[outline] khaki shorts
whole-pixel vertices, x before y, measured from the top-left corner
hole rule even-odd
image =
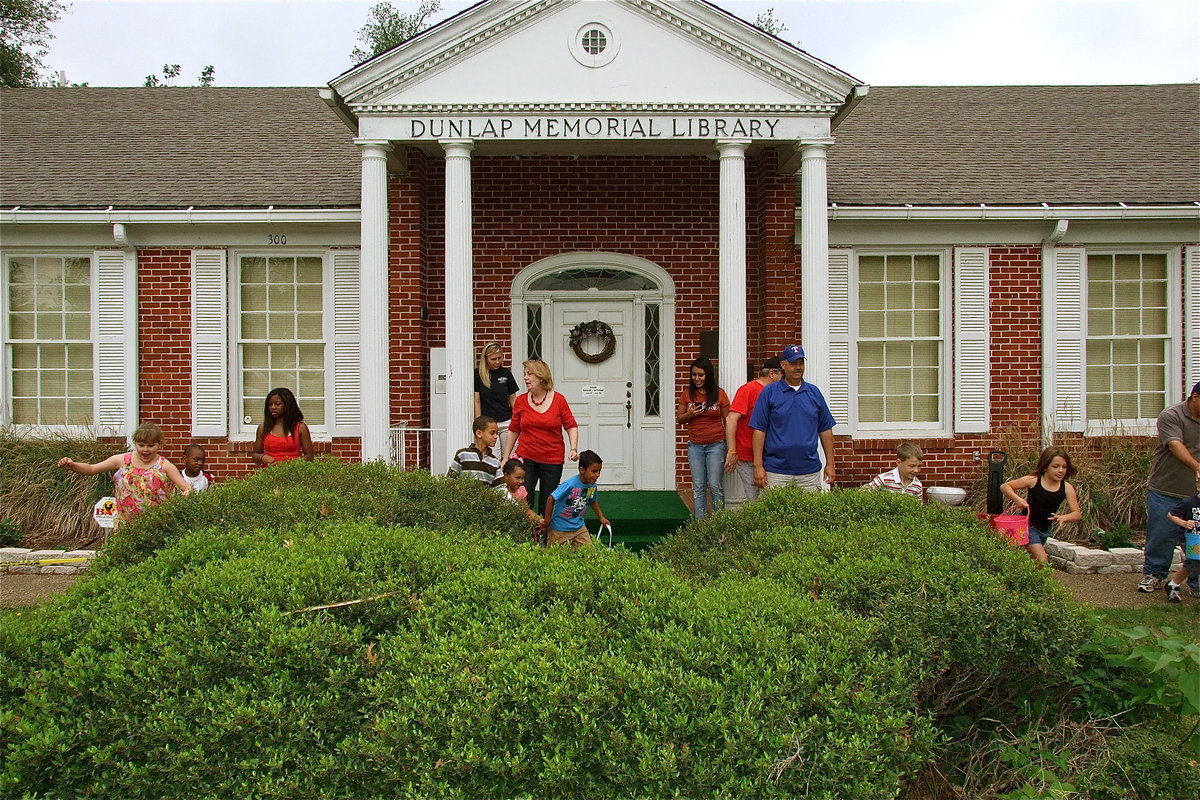
[[[547,532],[548,536],[547,546],[553,546],[561,544],[570,543],[573,548],[577,549],[581,547],[591,545],[591,540],[587,527],[582,527],[574,531],[560,531],[551,529]]]
[[[767,472],[767,488],[771,488],[783,486],[795,486],[805,491],[821,492],[826,491],[822,471],[804,475],[793,475]]]

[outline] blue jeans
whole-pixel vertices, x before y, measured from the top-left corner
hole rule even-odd
[[[1159,493],[1153,490],[1147,490],[1147,510],[1148,514],[1144,555],[1143,573],[1163,579],[1168,576],[1175,549],[1181,541],[1183,529],[1168,520],[1166,514],[1183,499]]]
[[[694,516],[698,521],[707,515],[708,497],[710,494],[714,512],[724,507],[723,478],[727,446],[724,441],[708,444],[688,443],[688,456],[694,492]]]

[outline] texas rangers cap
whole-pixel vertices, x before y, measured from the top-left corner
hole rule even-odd
[[[797,345],[790,345],[781,352],[780,357],[781,361],[793,362],[798,360],[805,359],[805,353],[802,347]]]

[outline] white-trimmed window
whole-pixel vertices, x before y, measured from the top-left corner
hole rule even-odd
[[[361,415],[359,256],[358,250],[252,251],[197,250],[193,252],[193,433],[199,435],[250,438],[262,421],[265,397],[276,386],[292,389],[315,438],[360,435]]]
[[[861,253],[857,259],[857,334],[855,379],[857,384],[858,429],[889,431],[941,430],[946,429],[943,376],[946,352],[946,301],[943,290],[943,259],[939,253],[890,254]]]
[[[326,394],[327,355],[325,324],[327,291],[325,260],[322,255],[239,254],[237,269],[239,308],[237,345],[239,368],[239,408],[243,421],[243,429],[251,432],[262,419],[265,397],[275,387],[287,387],[295,393],[308,424],[316,431],[326,426]]]
[[[136,259],[132,252],[110,249],[89,252],[63,251],[8,252],[0,260],[0,356],[3,405],[0,409],[0,422],[46,430],[78,430],[106,436],[128,435],[136,423],[137,393],[137,348]]]
[[[1120,433],[1153,433],[1156,416],[1171,402],[1183,367],[1178,309],[1181,304],[1178,248],[1109,249],[1062,246],[1048,249],[1044,266],[1043,342],[1044,414],[1056,430],[1085,432],[1097,435]]]
[[[74,255],[15,255],[7,258],[8,360],[10,372],[11,423],[23,426],[93,426],[95,405],[92,329],[92,279],[90,254]]]
[[[1166,253],[1089,253],[1087,257],[1086,371],[1085,390],[1087,419],[1099,423],[1135,424],[1140,420],[1155,419],[1167,404],[1169,351],[1171,347],[1169,269]]]
[[[980,246],[949,249],[831,248],[829,252],[829,372],[827,397],[836,421],[835,434],[868,437],[942,436],[988,430],[990,416],[987,299],[989,275],[989,250]]]

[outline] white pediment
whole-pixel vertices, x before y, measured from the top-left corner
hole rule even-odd
[[[354,115],[498,111],[607,111],[633,113],[656,109],[739,111],[762,109],[780,113],[828,118],[837,112],[858,80],[706,3],[687,0],[494,0],[478,5],[335,79],[330,85]]]

